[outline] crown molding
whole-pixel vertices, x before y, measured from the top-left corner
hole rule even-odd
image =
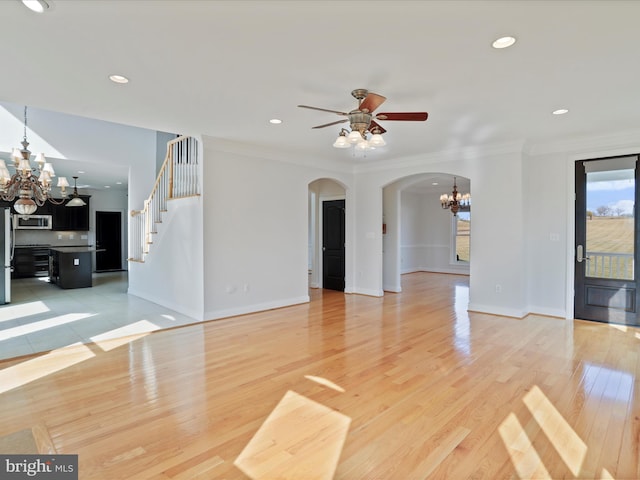
[[[587,156],[592,156],[599,153],[610,152],[613,150],[619,151],[623,154],[633,152],[640,152],[640,129],[634,129],[617,132],[615,132],[594,136],[582,136],[547,142],[534,143],[526,142],[523,153],[533,156],[548,154],[567,153],[571,153],[578,155],[582,152],[589,152]],[[615,153],[608,153],[604,156],[612,155]]]
[[[354,173],[360,173],[375,172],[405,168],[418,167],[431,164],[454,161],[467,160],[473,160],[500,155],[511,154],[516,154],[521,155],[523,150],[524,141],[515,141],[500,144],[472,146],[427,153],[393,160],[388,160],[366,164],[359,164],[354,167]]]

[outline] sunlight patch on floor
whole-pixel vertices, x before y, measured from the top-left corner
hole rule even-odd
[[[514,413],[510,413],[500,426],[498,430],[520,479],[550,479],[551,477],[545,467],[522,426]]]
[[[310,375],[305,375],[304,377],[319,384],[330,388],[339,392],[343,393],[345,392],[344,388],[343,388],[331,381],[323,377],[314,376]]]
[[[627,332],[628,331],[628,327],[624,325],[609,324],[609,327],[612,328],[616,329],[623,332]]]
[[[0,371],[0,393],[6,392],[60,371],[64,369],[94,357],[96,355],[87,347],[79,342],[50,352],[41,356],[25,361],[4,369]]]
[[[133,342],[150,334],[152,332],[147,332],[128,336],[124,337],[112,338],[109,337],[112,331],[109,331],[95,337],[92,337],[92,339],[97,346],[106,352],[114,349],[126,344]],[[95,340],[96,338],[106,336],[106,338],[99,340]]]
[[[544,394],[538,386],[534,385],[530,391],[524,396],[523,400],[534,418],[537,422],[564,462],[575,476],[579,475],[584,460],[587,452],[587,446],[575,432]]]
[[[0,341],[9,339],[37,332],[58,326],[63,325],[94,316],[96,313],[72,313],[63,315],[11,328],[0,330]]]
[[[605,468],[603,468],[600,476],[600,480],[615,480],[615,479],[611,473]]]
[[[158,330],[162,328],[146,320],[142,320],[137,322],[90,337],[91,340],[101,348],[106,351],[111,350],[120,346],[126,344],[143,337],[154,331]]]
[[[583,384],[588,387],[591,396],[601,396],[619,402],[628,402],[633,395],[634,387],[634,376],[626,372],[609,368],[589,362],[584,362],[583,370],[582,374]],[[611,388],[611,385],[617,385],[617,388]]]
[[[0,322],[8,321],[20,318],[22,318],[47,312],[51,310],[41,301],[36,301],[22,304],[3,306],[0,310]]]
[[[263,480],[277,478],[282,480],[303,478],[307,480],[322,479],[329,480],[333,478],[351,421],[350,417],[309,399],[292,391],[288,391],[268,417],[235,461],[234,465],[253,480]]]

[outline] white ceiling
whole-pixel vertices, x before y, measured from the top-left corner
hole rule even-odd
[[[373,163],[442,151],[516,142],[530,143],[640,128],[639,64],[637,51],[640,44],[640,1],[534,1],[254,1],[119,1],[49,0],[53,7],[45,14],[34,14],[16,0],[0,2],[0,56],[5,67],[0,90],[0,100],[39,108],[162,131],[209,136],[290,150],[312,158],[362,164]],[[388,98],[378,112],[428,111],[428,122],[378,122],[386,128],[386,146],[361,158],[349,151],[331,148],[340,126],[314,130],[310,127],[340,119],[334,114],[297,108],[298,103],[347,112],[358,105],[350,93],[354,88],[366,88]],[[492,49],[491,41],[503,35],[516,36],[517,44],[505,50]],[[116,85],[107,79],[114,72],[131,78],[128,85]],[[568,107],[569,114],[554,117],[552,110]],[[274,127],[267,121],[275,116],[284,122]]]

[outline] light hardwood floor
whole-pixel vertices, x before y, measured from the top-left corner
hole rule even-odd
[[[640,369],[640,329],[536,316],[517,319],[467,312],[468,282],[464,276],[418,273],[403,276],[403,293],[377,298],[311,289],[312,303],[149,334],[127,341],[120,339],[59,350],[45,355],[0,362],[0,435],[44,424],[57,452],[79,454],[80,479],[359,479],[640,478],[640,399],[638,377]]]

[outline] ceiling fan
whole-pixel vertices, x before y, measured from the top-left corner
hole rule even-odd
[[[375,120],[406,121],[427,121],[428,112],[390,112],[373,114],[374,110],[380,106],[387,98],[364,89],[355,89],[351,93],[358,101],[358,108],[348,112],[344,112],[304,105],[298,105],[298,107],[328,112],[347,117],[337,121],[312,127],[314,129],[322,128],[346,122],[350,123],[351,132],[342,128],[333,147],[339,148],[347,148],[353,145],[360,149],[365,150],[372,147],[385,145],[381,135],[387,131]],[[367,133],[371,133],[371,138],[367,140]]]

